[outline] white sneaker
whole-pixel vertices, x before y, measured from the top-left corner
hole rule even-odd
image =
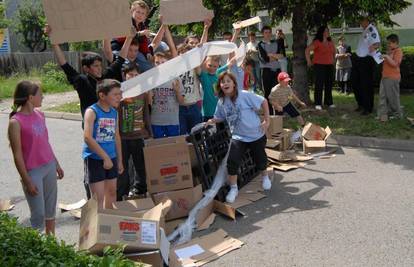
[[[322,106],[320,105],[316,105],[315,108],[317,110],[322,110]]]
[[[333,104],[328,107],[330,108],[336,108],[336,105]]]
[[[272,185],[270,180],[268,176],[267,175],[263,177],[262,184],[262,188],[265,190],[270,190]]]
[[[227,195],[226,196],[226,202],[231,203],[233,203],[238,195],[238,188],[236,187],[229,187],[231,188]]]

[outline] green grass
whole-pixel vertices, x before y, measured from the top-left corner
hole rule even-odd
[[[69,91],[73,90],[73,87],[65,81],[55,79],[54,77],[45,74],[38,70],[33,70],[28,74],[16,74],[10,77],[6,77],[0,76],[0,99],[8,98],[12,98],[17,83],[23,80],[40,81],[42,85],[43,93],[49,94],[62,92]]]
[[[318,124],[323,127],[328,126],[333,130],[334,134],[384,138],[403,139],[409,139],[414,140],[414,128],[406,118],[402,119],[396,119],[383,123],[376,119],[376,111],[372,114],[368,116],[362,116],[353,110],[356,108],[355,101],[353,94],[349,95],[338,94],[335,90],[334,95],[334,102],[337,108],[331,110],[317,111],[310,109],[306,109],[301,113],[306,121]],[[414,95],[401,95],[401,105],[404,106],[404,117],[414,117]],[[297,128],[297,121],[287,117],[284,127]],[[376,102],[378,99],[378,95],[376,95]]]
[[[75,113],[80,113],[80,105],[78,101],[74,102],[72,102],[66,103],[62,105],[54,107],[48,109],[46,110],[58,112]]]

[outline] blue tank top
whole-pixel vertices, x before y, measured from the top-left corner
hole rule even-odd
[[[91,109],[95,112],[96,118],[94,122],[93,137],[96,141],[101,147],[108,155],[111,159],[116,158],[116,145],[115,141],[117,120],[117,111],[112,107],[109,112],[104,111],[99,105],[95,103],[89,107]],[[82,155],[83,159],[90,157],[94,159],[103,160],[103,159],[89,148],[84,142]]]

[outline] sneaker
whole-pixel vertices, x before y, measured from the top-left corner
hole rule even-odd
[[[231,185],[230,190],[226,196],[226,202],[231,203],[233,203],[237,197],[238,195],[238,190],[237,186],[232,187]]]
[[[332,104],[333,105],[329,105],[329,109],[330,108],[333,109],[331,108],[336,108],[336,105]]]
[[[316,105],[315,108],[317,110],[322,110],[322,106],[320,105]]]
[[[270,180],[268,176],[267,175],[263,177],[262,184],[262,188],[265,190],[270,190],[272,185]]]

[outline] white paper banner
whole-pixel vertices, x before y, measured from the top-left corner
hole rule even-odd
[[[123,82],[121,87],[123,94],[123,98],[138,96],[152,89],[176,78],[188,71],[200,66],[206,56],[210,56],[228,54],[236,50],[237,46],[233,43],[225,41],[215,41],[206,43],[200,48],[198,47],[191,50],[162,64],[147,71],[130,80]]]
[[[245,45],[244,41],[241,41],[239,48],[236,50],[236,54],[237,64],[239,67],[241,66],[245,58],[246,54],[246,43]]]

